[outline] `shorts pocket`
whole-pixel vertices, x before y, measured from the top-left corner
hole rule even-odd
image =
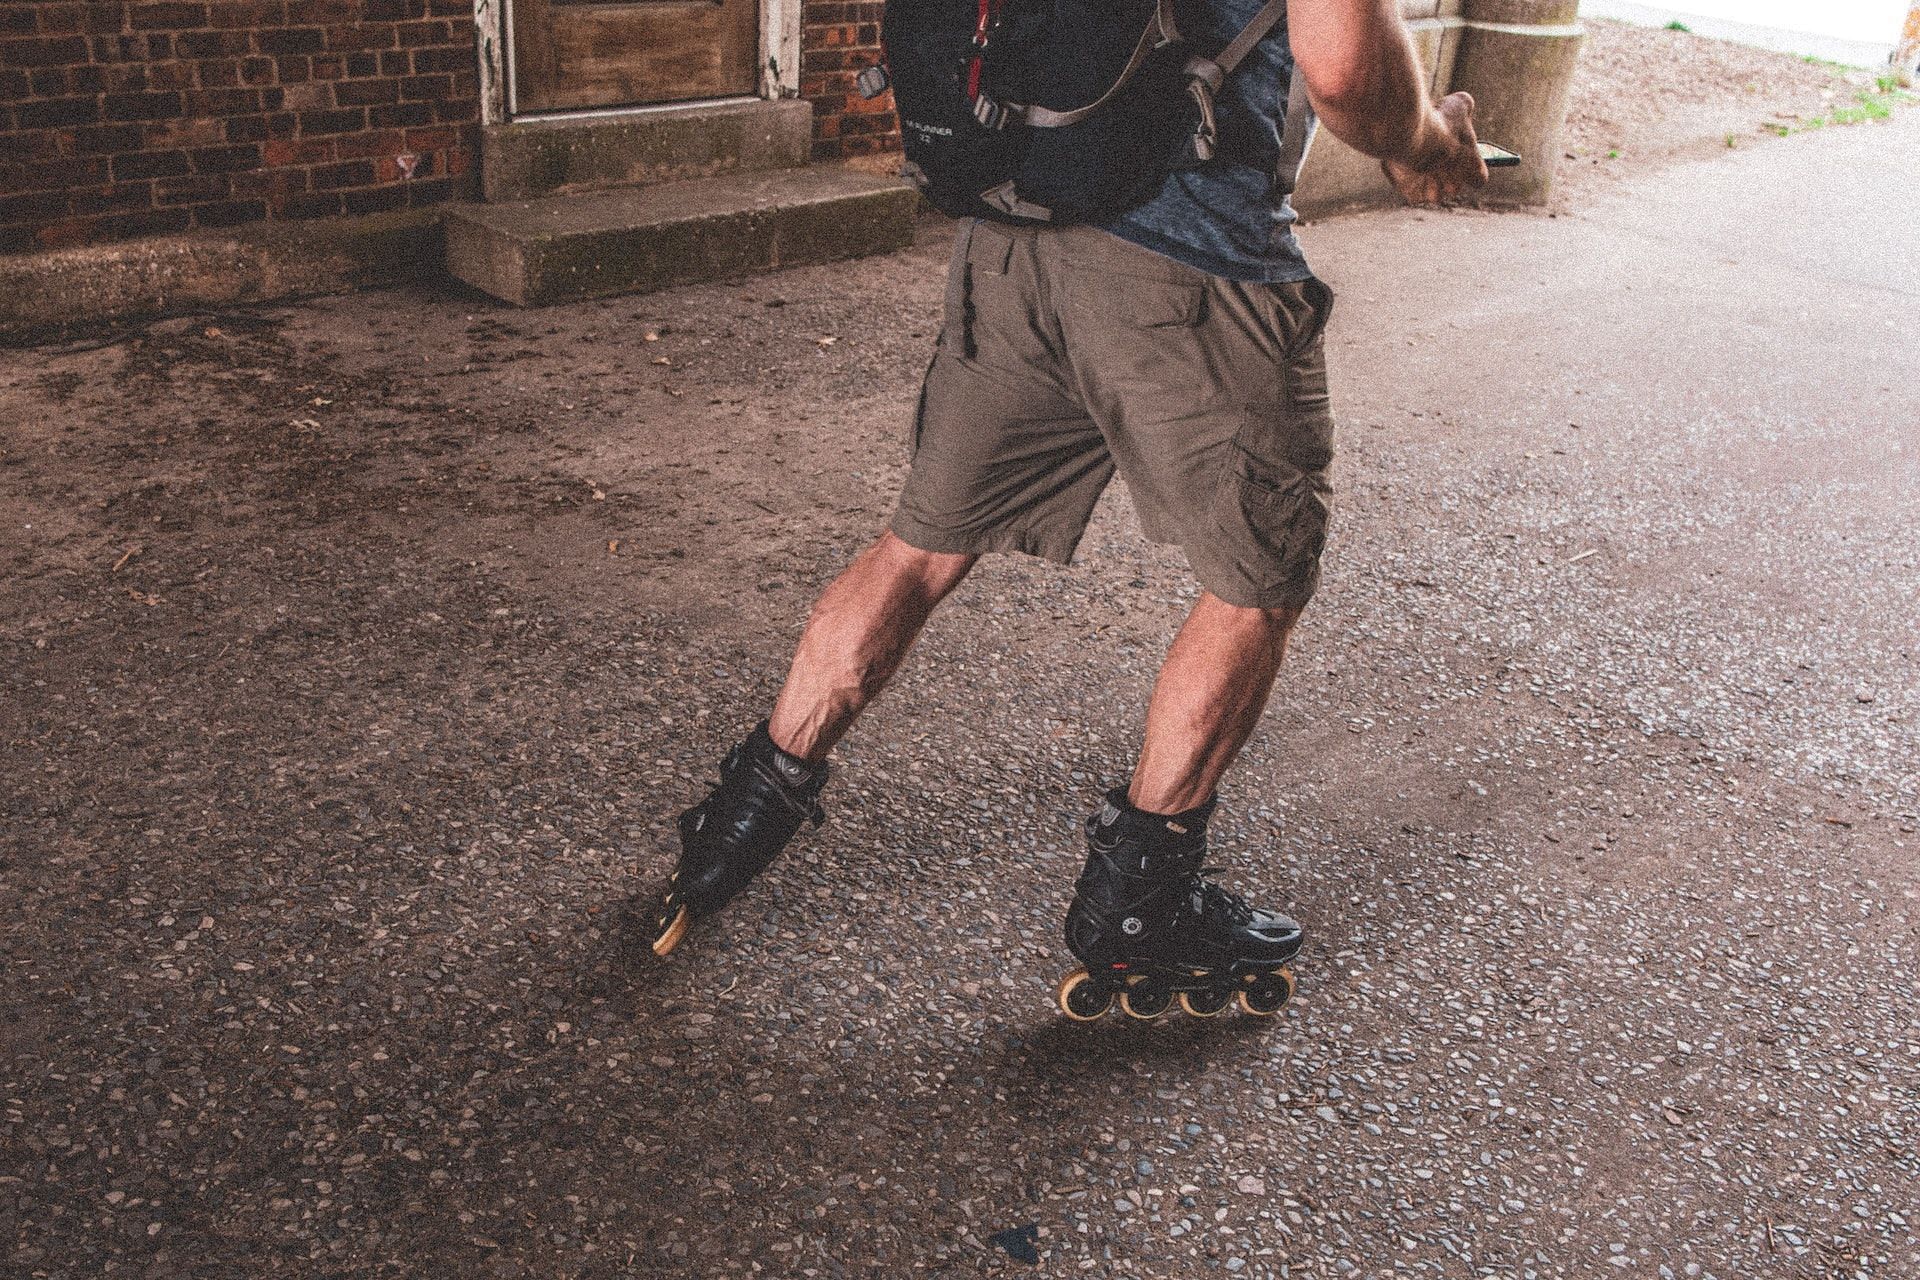
[[[1125,314],[1116,318],[1142,328],[1155,329],[1194,327],[1199,324],[1205,315],[1205,290],[1200,286],[1162,285],[1145,287],[1131,294]]]
[[[1247,448],[1248,441],[1239,438],[1228,446],[1212,503],[1212,515],[1220,553],[1243,595],[1267,603],[1304,603],[1317,584],[1320,563],[1330,524],[1332,495],[1328,467],[1322,459],[1319,466],[1302,467],[1283,454]]]
[[[943,342],[954,355],[970,360],[977,358],[984,310],[990,325],[995,314],[1015,304],[1004,296],[1013,258],[1014,238],[993,224],[975,220],[962,228],[950,268],[945,303]]]

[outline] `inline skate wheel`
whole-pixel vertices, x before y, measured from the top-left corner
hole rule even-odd
[[[1136,978],[1121,992],[1119,1000],[1122,1011],[1130,1017],[1145,1020],[1156,1018],[1166,1012],[1172,1003],[1172,994],[1168,988],[1147,978]]]
[[[1217,1015],[1226,1009],[1233,1001],[1235,992],[1229,990],[1207,990],[1203,991],[1182,991],[1179,995],[1179,1001],[1184,1011],[1191,1016],[1209,1018]]]
[[[1078,1021],[1093,1021],[1104,1015],[1111,1007],[1113,998],[1111,992],[1100,987],[1084,967],[1070,972],[1060,982],[1056,995],[1059,1008],[1069,1018]]]
[[[677,947],[685,935],[689,921],[689,913],[686,906],[682,905],[659,917],[660,933],[651,946],[655,956],[664,958]]]
[[[1254,1016],[1272,1016],[1278,1014],[1292,998],[1296,987],[1290,969],[1283,968],[1262,976],[1237,991],[1237,998],[1243,1011]]]

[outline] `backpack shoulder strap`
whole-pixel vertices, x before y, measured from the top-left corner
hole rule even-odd
[[[1223,77],[1231,74],[1257,43],[1269,33],[1285,12],[1287,0],[1269,0],[1255,16],[1212,61]]]
[[[1076,124],[1092,116],[1108,103],[1125,86],[1155,48],[1180,39],[1170,0],[1158,0],[1153,16],[1144,28],[1129,61],[1112,86],[1095,101],[1077,109],[1058,111],[1038,105],[1003,103],[994,105],[1003,120],[1044,128],[1058,128]],[[982,116],[982,122],[990,127],[1002,126]],[[1283,4],[1285,0],[1272,0],[1276,4]]]
[[[1314,136],[1315,114],[1307,89],[1306,77],[1297,64],[1291,68],[1289,95],[1283,123],[1280,153],[1275,172],[1277,193],[1290,196],[1295,190],[1298,178]]]

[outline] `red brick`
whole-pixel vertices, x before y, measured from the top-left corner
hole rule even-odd
[[[261,107],[261,93],[253,89],[232,88],[196,90],[183,95],[183,112],[190,117],[226,117],[257,112]]]
[[[118,2],[94,2],[84,5],[83,27],[88,33],[106,33],[122,31],[125,27],[127,18],[127,4]]]
[[[209,8],[208,25],[217,28],[254,29],[286,25],[285,4],[277,0],[220,0]]]
[[[191,88],[195,82],[192,64],[175,62],[154,65],[149,68],[148,89],[154,91],[171,91]]]
[[[148,149],[189,148],[216,145],[224,139],[224,128],[219,120],[204,118],[181,118],[148,124],[145,129],[145,145]]]
[[[357,0],[287,0],[287,21],[298,24],[320,26],[357,20],[362,17]]]
[[[258,167],[262,160],[262,147],[258,144],[242,144],[236,145],[196,149],[190,153],[190,158],[196,171],[203,173],[215,173],[226,174]]]
[[[413,148],[409,142],[407,135],[397,129],[366,132],[344,136],[336,142],[336,155],[340,160],[388,157]]]
[[[430,103],[402,103],[394,106],[376,107],[369,110],[369,121],[373,128],[409,127],[429,125],[435,122],[435,113]]]
[[[83,97],[24,102],[16,108],[17,127],[23,129],[47,128],[91,124],[99,121],[101,114],[100,103],[94,97]]]
[[[250,50],[253,34],[243,30],[209,30],[183,33],[177,38],[176,45],[180,56],[192,58],[211,58],[242,54]]]
[[[197,203],[229,197],[231,177],[223,173],[195,173],[157,180],[153,185],[154,204],[162,206]]]
[[[105,125],[75,130],[72,136],[74,150],[79,153],[114,153],[141,149],[145,142],[145,130],[139,125]]]
[[[455,145],[459,138],[459,131],[449,127],[408,129],[404,136],[405,149],[418,153],[436,151]]]
[[[302,168],[265,169],[232,175],[231,191],[235,198],[264,198],[274,200],[288,195],[307,191],[309,187],[308,171]]]
[[[197,28],[208,24],[207,5],[194,3],[180,3],[175,0],[139,0],[129,6],[128,15],[133,28],[137,30],[150,30],[154,29],[181,30]]]
[[[286,110],[308,112],[324,110],[332,106],[331,86],[318,83],[296,83],[283,88],[279,95],[279,105]]]
[[[184,150],[139,152],[114,156],[111,163],[111,172],[116,182],[184,175],[190,171],[190,165]]]
[[[177,93],[126,93],[106,95],[104,102],[106,118],[116,120],[157,120],[177,116],[181,109],[181,96]]]
[[[230,200],[196,206],[193,210],[194,225],[206,227],[226,227],[260,220],[266,216],[267,206],[263,200]]]
[[[71,198],[68,192],[46,192],[0,197],[0,222],[21,222],[67,215],[69,210]]]
[[[331,26],[325,29],[325,48],[332,51],[347,51],[390,48],[397,44],[395,28],[389,24]]]
[[[291,219],[301,219],[337,215],[343,212],[343,199],[338,191],[292,194],[276,202],[279,215]]]
[[[91,228],[90,238],[121,238],[185,230],[191,224],[191,212],[184,207],[123,215],[101,219]]]
[[[39,30],[44,34],[68,34],[83,31],[83,11],[81,5],[74,3],[49,3],[44,1],[37,6],[39,13]]]
[[[215,87],[232,87],[240,82],[240,59],[225,59],[223,60],[207,60],[199,62],[195,68],[197,82],[202,88]]]
[[[451,38],[450,24],[442,21],[423,22],[399,24],[395,28],[398,43],[403,47],[414,48],[447,43]]]
[[[119,213],[151,207],[153,197],[151,184],[142,182],[121,186],[113,186],[73,192],[73,213],[84,215],[104,213]]]
[[[302,133],[308,135],[328,135],[355,132],[367,127],[367,110],[360,108],[307,111],[299,114],[299,126]]]
[[[370,185],[375,179],[375,166],[371,160],[359,159],[314,168],[311,174],[312,186],[317,191]]]
[[[295,54],[310,54],[321,51],[325,46],[325,36],[319,28],[290,28],[256,30],[253,34],[254,48],[260,53],[272,56]]]
[[[405,185],[387,185],[346,192],[344,199],[344,211],[350,215],[370,214],[405,207],[408,195]]]
[[[418,100],[437,101],[451,96],[453,78],[449,75],[429,75],[425,76],[408,77],[400,82],[401,96],[408,100]]]
[[[88,42],[80,36],[53,38],[12,39],[0,41],[0,66],[14,66],[25,67],[61,65],[86,61],[89,53]]]
[[[295,165],[309,165],[333,160],[337,150],[337,140],[330,138],[302,138],[298,139],[271,139],[262,145],[262,163],[270,167],[281,167]]]
[[[413,56],[413,69],[417,75],[440,72],[455,72],[472,68],[475,55],[471,48],[461,47],[415,49]]]

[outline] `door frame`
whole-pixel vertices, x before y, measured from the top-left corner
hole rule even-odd
[[[522,118],[550,119],[652,113],[693,108],[717,101],[738,101],[727,98],[578,110],[521,113],[515,108],[514,75],[508,8],[513,0],[474,0],[479,64],[481,123],[490,127]],[[764,99],[794,97],[799,94],[802,0],[760,0],[760,57],[757,96]]]

